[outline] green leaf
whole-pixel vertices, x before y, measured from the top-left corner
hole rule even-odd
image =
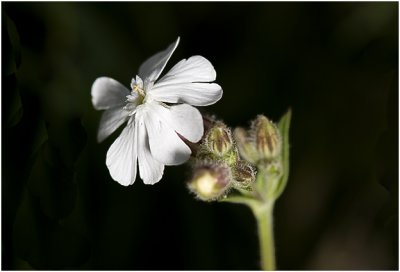
[[[282,151],[281,158],[283,170],[283,174],[281,178],[275,195],[276,199],[281,195],[286,186],[289,175],[289,147],[290,149],[289,140],[289,132],[291,120],[291,109],[289,109],[285,115],[281,118],[279,122],[278,127],[280,131],[282,139]]]

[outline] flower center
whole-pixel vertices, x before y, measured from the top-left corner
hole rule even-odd
[[[139,105],[143,104],[145,101],[146,94],[144,86],[142,79],[138,76],[136,76],[136,79],[132,79],[131,86],[132,91],[130,95],[126,96],[127,100],[126,99],[126,104],[124,108],[124,110],[128,111],[130,116],[132,116],[136,111],[136,107]]]
[[[144,100],[145,94],[145,93],[141,86],[138,85],[140,84],[135,84],[131,87],[133,87],[133,91],[137,92]]]

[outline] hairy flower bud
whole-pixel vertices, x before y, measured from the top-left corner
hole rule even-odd
[[[264,159],[273,159],[280,155],[281,151],[281,139],[279,131],[275,124],[273,123],[264,116],[260,114],[253,123],[252,127],[252,131],[254,135],[255,143],[255,147],[258,152],[260,157]]]
[[[251,138],[249,134],[245,129],[239,127],[234,130],[234,137],[236,141],[239,152],[242,158],[249,162],[253,164],[256,164],[259,158],[258,153],[255,147],[255,145]]]
[[[217,122],[208,132],[205,139],[205,144],[210,151],[216,155],[221,157],[225,155],[232,149],[233,143],[231,134],[230,129],[226,127],[226,125],[221,122]]]
[[[189,189],[200,199],[204,201],[210,201],[215,200],[225,194],[230,187],[231,179],[231,172],[229,167],[223,164],[219,165],[205,165],[195,168],[193,177],[188,185]]]
[[[253,167],[249,164],[243,161],[241,161],[237,163],[237,164],[233,169],[233,177],[235,182],[233,187],[237,187],[241,189],[248,189],[252,186],[251,185],[255,180],[256,172]]]

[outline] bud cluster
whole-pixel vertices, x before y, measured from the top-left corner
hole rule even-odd
[[[196,154],[193,166],[193,175],[188,185],[189,189],[200,199],[206,201],[210,201],[217,200],[227,194],[231,188],[251,190],[253,184],[255,180],[255,170],[250,164],[240,159],[239,152],[233,139],[231,131],[223,122],[212,120],[209,127],[205,133],[200,146]]]

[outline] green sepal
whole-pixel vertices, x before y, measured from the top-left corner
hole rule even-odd
[[[281,195],[284,190],[286,186],[289,175],[289,147],[290,149],[289,142],[289,134],[291,119],[292,112],[290,108],[283,117],[282,116],[278,124],[278,128],[281,134],[282,146],[281,160],[282,164],[282,171],[283,175],[280,179],[279,184],[274,195],[276,200],[280,195]]]

